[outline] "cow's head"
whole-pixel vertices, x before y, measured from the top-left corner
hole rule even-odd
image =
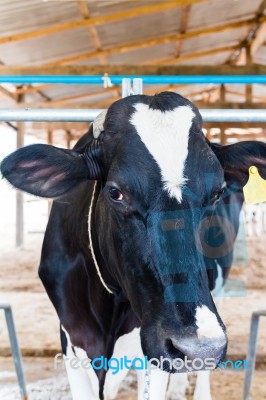
[[[198,110],[191,102],[174,93],[166,92],[153,96],[132,96],[115,102],[109,109],[106,115],[97,120],[91,128],[89,142],[73,150],[60,149],[47,145],[34,145],[18,150],[3,161],[1,168],[3,174],[15,187],[38,196],[58,199],[86,180],[98,181],[93,204],[88,204],[93,212],[92,220],[93,240],[99,251],[97,255],[103,279],[115,294],[119,293],[130,302],[141,323],[141,338],[143,350],[148,357],[194,358],[214,358],[216,364],[224,357],[227,342],[225,328],[217,312],[209,289],[205,260],[204,247],[201,242],[204,218],[211,217],[225,190],[241,191],[247,180],[248,167],[255,164],[260,170],[266,155],[265,145],[257,142],[245,142],[225,147],[213,146],[206,140],[202,132],[202,120]],[[212,236],[216,235],[214,228]]]

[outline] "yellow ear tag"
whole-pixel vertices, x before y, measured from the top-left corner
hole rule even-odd
[[[259,174],[257,167],[253,166],[252,165],[249,169],[249,178],[247,183],[243,188],[244,197],[247,204],[253,204],[260,203],[266,201],[266,180],[263,179]]]

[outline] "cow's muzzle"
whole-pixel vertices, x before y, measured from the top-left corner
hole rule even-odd
[[[220,362],[224,359],[227,348],[227,337],[224,329],[219,337],[198,337],[194,329],[188,329],[185,334],[180,330],[176,331],[167,329],[168,330],[156,329],[153,328],[149,329],[141,329],[141,340],[143,352],[149,359],[164,360],[164,362],[160,364],[160,368],[171,373],[177,373],[204,370],[214,370]]]

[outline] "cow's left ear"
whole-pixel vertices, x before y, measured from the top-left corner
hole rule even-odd
[[[19,189],[28,193],[42,197],[55,198],[62,196],[71,190],[84,180],[91,179],[93,180],[101,178],[102,168],[98,161],[101,150],[101,144],[97,139],[93,139],[86,147],[83,153],[81,154],[73,150],[69,150],[43,144],[36,144],[25,147],[18,150],[6,157],[2,162],[0,166],[1,173],[12,185]]]
[[[224,170],[225,179],[229,187],[233,185],[236,188],[242,189],[247,183],[249,176],[249,169],[252,165],[257,167],[260,175],[263,179],[266,179],[266,144],[258,141],[243,141],[235,144],[223,146],[211,143],[209,144],[219,160]]]

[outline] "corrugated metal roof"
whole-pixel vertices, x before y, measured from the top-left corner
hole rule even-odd
[[[173,33],[177,33],[180,22],[180,16],[181,12],[179,8],[173,10],[163,11],[159,13],[153,13],[139,16],[138,18],[132,18],[114,23],[108,23],[103,25],[99,25],[97,28],[103,49],[110,48],[118,45],[128,44],[135,42],[162,37]]]
[[[149,47],[136,50],[119,54],[108,56],[108,62],[115,65],[115,64],[119,65],[124,64],[130,65],[148,64],[154,61],[163,60],[172,56],[175,54],[176,46],[176,42],[167,43],[167,44],[151,46]]]
[[[98,16],[107,15],[111,13],[123,11],[133,9],[137,7],[144,6],[149,6],[153,4],[159,4],[163,2],[160,0],[123,0],[89,0],[85,0],[88,6],[90,11],[90,15],[94,17]]]
[[[56,60],[85,52],[89,52],[94,50],[94,46],[88,29],[84,28],[78,28],[78,29],[61,32],[52,35],[39,37],[39,38],[17,41],[0,45],[0,60],[8,65],[39,65],[48,63]],[[0,12],[1,10],[1,0],[0,2]]]
[[[41,0],[0,0],[0,35],[6,36],[36,29],[38,29],[53,25],[63,21],[65,22],[80,19],[80,14],[77,1],[73,0],[61,0],[57,1]]]
[[[201,2],[192,5],[188,26],[188,30],[191,30],[208,26],[214,26],[235,21],[239,21],[254,16],[261,3],[261,0],[210,0],[208,1]]]
[[[213,49],[225,46],[230,46],[237,45],[248,33],[248,27],[243,27],[237,29],[224,31],[215,33],[216,34],[194,37],[196,38],[186,39],[182,41],[182,49],[181,54],[189,54],[201,51]],[[209,57],[212,58],[212,56]]]
[[[95,65],[106,63],[106,73],[109,65],[137,65],[157,63],[193,65],[217,65],[227,63],[235,50],[215,52],[217,48],[232,46],[243,44],[251,31],[256,25],[248,25],[232,29],[214,30],[208,34],[200,33],[190,38],[185,38],[186,32],[203,30],[253,18],[258,14],[261,0],[201,0],[186,7],[178,7],[158,12],[149,12],[144,15],[116,20],[112,22],[96,24],[93,28],[85,26],[23,40],[12,41],[0,45],[0,62],[9,65],[42,65],[71,58],[68,64],[83,65]],[[66,22],[84,20],[84,14],[77,0],[0,0],[0,38],[55,26]],[[120,90],[105,90],[99,86],[69,85],[49,85],[41,89],[42,96],[35,92],[28,93],[25,100],[31,103],[39,103],[46,98],[56,101],[66,99],[65,103],[70,106],[85,103],[93,105],[103,101],[103,105],[120,96]],[[83,7],[88,6],[87,12],[92,19],[141,7],[170,3],[170,0],[141,0],[137,1],[107,0],[84,0]],[[192,93],[202,91],[203,95],[197,94],[197,99],[204,99],[204,91],[209,89],[208,85],[190,85],[172,89],[180,92],[189,97]],[[226,86],[228,92],[225,98],[229,101],[243,101],[245,93],[243,87],[232,86]],[[253,85],[254,101],[261,101],[266,95],[265,85]],[[262,45],[254,56],[254,63],[266,64],[266,45]],[[0,96],[0,107],[11,107],[13,103],[11,99]],[[182,40],[163,41],[167,36],[180,34],[181,30],[185,36]],[[155,42],[151,45],[130,49],[131,44],[140,44],[151,39]],[[101,53],[94,55],[98,48],[102,50],[112,50],[112,54],[101,57]],[[161,86],[143,88],[147,92],[160,91]],[[211,53],[192,58],[188,56],[207,51]]]

